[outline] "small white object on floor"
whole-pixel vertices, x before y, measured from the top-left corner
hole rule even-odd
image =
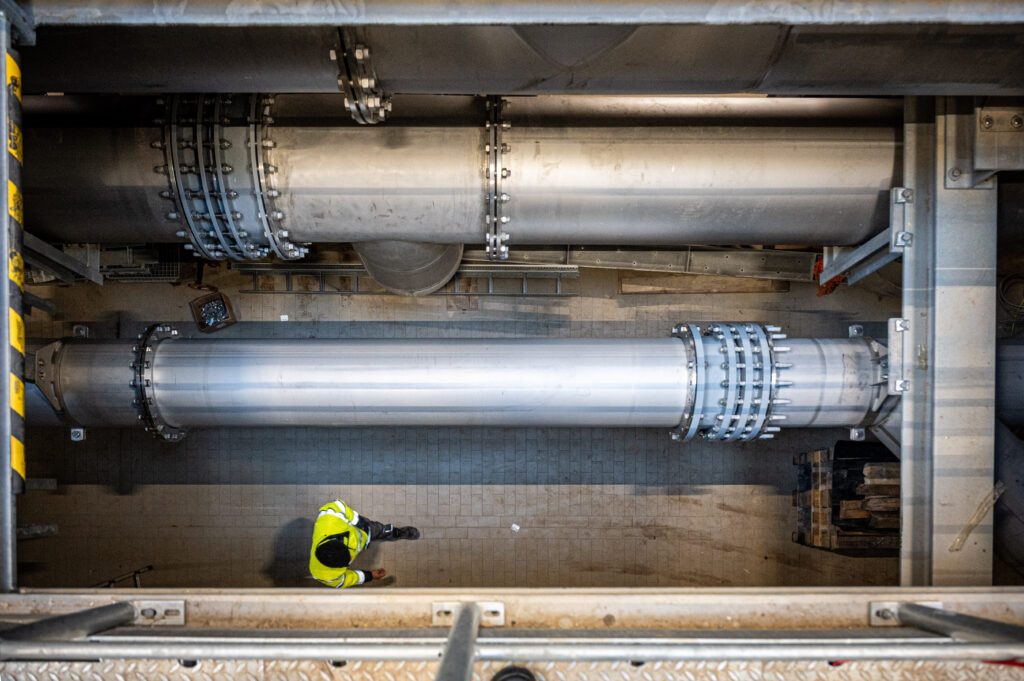
[[[280,316],[280,321],[283,322],[287,322],[289,318],[287,314],[283,314],[281,315]]]
[[[515,532],[519,532],[521,528],[518,524],[513,523],[511,526],[512,531]]]

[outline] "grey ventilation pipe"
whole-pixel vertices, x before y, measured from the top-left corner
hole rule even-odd
[[[431,340],[182,340],[169,325],[153,326],[136,341],[60,340],[36,352],[36,384],[66,424],[89,427],[125,427],[140,424],[167,440],[178,440],[189,427],[246,426],[618,426],[667,428],[675,439],[746,440],[771,437],[783,427],[867,426],[873,423],[887,403],[882,347],[870,339],[787,339],[775,326],[718,323],[702,329],[690,323],[677,326],[671,337],[647,339]],[[47,415],[29,413],[32,424]]]
[[[888,190],[898,182],[900,131],[884,107],[877,121],[840,121],[842,106],[860,112],[864,104],[827,100],[831,118],[780,121],[761,100],[725,99],[697,116],[682,104],[587,108],[578,120],[551,114],[529,100],[515,100],[510,111],[496,103],[469,125],[464,116],[446,124],[435,119],[360,127],[323,115],[323,97],[193,95],[148,101],[154,118],[136,126],[30,128],[26,145],[34,156],[26,168],[25,193],[33,232],[56,241],[139,242],[182,242],[198,256],[214,259],[302,258],[311,243],[354,243],[369,272],[388,288],[406,293],[427,292],[444,284],[454,271],[462,244],[487,245],[496,260],[520,245],[857,244],[887,225]],[[679,112],[666,118],[663,107],[679,106]]]

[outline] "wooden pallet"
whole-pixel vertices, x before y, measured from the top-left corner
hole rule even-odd
[[[793,504],[798,511],[797,528],[792,537],[794,542],[821,549],[852,555],[884,555],[898,553],[900,542],[899,528],[900,516],[899,461],[882,446],[869,443],[840,441],[835,447],[801,454],[793,458],[798,472],[798,487],[793,493]]]

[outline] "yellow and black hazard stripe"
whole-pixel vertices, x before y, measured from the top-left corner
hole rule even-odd
[[[7,117],[8,221],[9,243],[8,262],[9,317],[10,390],[11,454],[12,482],[15,494],[24,491],[26,470],[25,465],[25,388],[24,383],[25,361],[25,326],[22,312],[24,277],[24,265],[22,257],[23,203],[21,188],[23,154],[22,139],[22,80],[18,55],[9,49],[6,56]]]

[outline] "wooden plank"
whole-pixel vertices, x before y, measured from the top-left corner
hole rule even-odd
[[[898,497],[900,493],[900,485],[875,485],[861,484],[856,489],[856,494],[866,497]]]
[[[692,294],[785,292],[790,290],[790,282],[786,281],[707,275],[647,273],[631,273],[620,275],[619,292],[626,295],[635,294]]]
[[[869,463],[864,465],[863,472],[865,479],[873,478],[900,479],[900,466],[899,462],[884,462],[882,463]]]
[[[811,495],[812,504],[811,505],[817,508],[827,508],[831,507],[831,490],[825,486],[817,489],[812,490]]]
[[[869,526],[873,528],[884,529],[898,529],[900,526],[900,516],[897,511],[896,513],[872,513],[869,522]]]
[[[900,501],[899,497],[867,497],[863,502],[863,508],[872,512],[890,512],[899,511],[900,507]]]
[[[840,519],[865,519],[870,517],[870,512],[863,507],[863,500],[840,500]]]
[[[840,549],[899,549],[900,545],[900,538],[898,533],[889,533],[884,535],[876,533],[867,534],[857,533],[851,533],[840,531],[837,537],[837,545],[833,548]]]

